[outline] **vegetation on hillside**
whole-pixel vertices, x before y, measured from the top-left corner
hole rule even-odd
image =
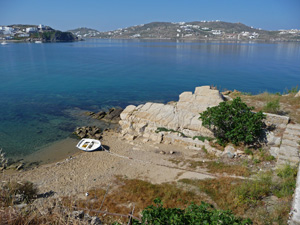
[[[41,34],[41,38],[45,41],[48,42],[64,42],[75,41],[76,39],[76,37],[70,32],[52,31],[48,32],[45,32]]]

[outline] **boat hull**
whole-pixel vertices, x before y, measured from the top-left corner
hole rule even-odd
[[[100,149],[101,145],[101,142],[99,140],[93,139],[83,138],[85,139],[81,139],[77,145],[75,146],[81,150],[91,152],[89,151],[94,151]]]

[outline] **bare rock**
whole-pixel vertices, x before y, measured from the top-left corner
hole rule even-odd
[[[240,155],[244,155],[246,153],[244,151],[240,150],[236,150],[236,154]]]
[[[87,126],[86,127],[82,127],[76,128],[76,131],[75,129],[74,134],[78,136],[80,138],[87,138],[98,139],[98,140],[102,138],[101,133],[101,129],[97,127],[93,126],[94,127]]]
[[[110,122],[118,122],[120,119],[120,114],[122,113],[123,109],[119,108],[111,108],[107,114],[103,119]]]
[[[92,219],[90,223],[92,225],[101,225],[102,223],[100,219],[98,217],[94,216],[93,218],[92,216]]]
[[[73,211],[71,215],[73,218],[78,219],[83,219],[84,217],[84,211]]]
[[[276,115],[277,114],[263,113],[267,116],[266,117],[265,121],[266,125],[271,126],[280,127],[285,128],[289,122],[290,118],[286,116]]]
[[[300,89],[298,92],[294,97],[300,97]]]
[[[106,112],[102,111],[101,111],[97,113],[94,113],[93,117],[92,115],[93,118],[101,120],[102,119],[106,116]]]
[[[233,145],[227,145],[224,150],[225,153],[229,152],[233,154],[234,154],[236,150],[235,149]]]
[[[278,157],[279,151],[279,147],[271,147],[269,151],[271,155],[275,157],[276,159]]]
[[[222,155],[227,157],[231,159],[235,157],[236,155],[235,151],[236,153],[236,151],[234,147],[232,146],[234,145],[229,145],[227,146],[226,146],[223,153],[222,154]]]
[[[232,91],[230,90],[228,90],[221,93],[224,95],[228,95],[232,93]]]
[[[205,86],[201,87],[197,87],[194,93],[190,92],[183,92],[179,97],[179,101],[175,104],[169,104],[153,103],[149,102],[145,104],[137,106],[130,105],[125,108],[120,115],[121,120],[119,121],[122,131],[120,133],[141,136],[157,143],[160,143],[163,139],[162,135],[158,136],[155,132],[159,127],[167,128],[191,137],[196,136],[208,136],[213,137],[213,132],[202,126],[202,122],[199,119],[199,113],[205,110],[209,107],[215,106],[224,100],[222,94],[217,90],[210,89],[210,86]]]
[[[273,132],[269,132],[268,134],[267,132],[267,144],[273,146],[279,146],[281,141],[281,138],[280,137],[276,137]]]
[[[87,112],[85,113],[86,115],[91,117],[95,119],[101,120],[112,123],[118,123],[120,119],[120,114],[122,113],[123,109],[119,108],[110,108],[108,112],[102,111],[96,112],[98,113],[91,112]]]

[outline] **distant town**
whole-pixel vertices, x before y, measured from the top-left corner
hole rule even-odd
[[[300,30],[294,29],[290,30],[268,31],[258,28],[250,27],[240,23],[230,23],[217,20],[216,21],[180,22],[175,23],[167,22],[155,22],[133,26],[105,32],[101,32],[94,29],[84,28],[80,28],[69,31],[80,38],[101,38],[124,39],[167,39],[200,40],[232,40],[249,41],[253,40],[262,41],[300,41]]]
[[[47,31],[53,31],[53,29],[51,27],[40,24],[41,25],[31,25],[33,26],[27,25],[18,25],[4,26],[0,26],[0,39],[4,40],[10,40],[18,38],[28,38],[32,35],[30,34],[37,33]]]
[[[50,26],[42,25],[14,25],[0,26],[0,40],[26,41],[31,42],[45,42],[68,41],[72,41],[81,40],[87,38],[124,39],[166,39],[189,40],[216,40],[249,41],[300,41],[300,30],[296,29],[272,31],[269,31],[258,28],[247,26],[241,23],[230,23],[217,20],[213,21],[204,21],[186,22],[178,22],[174,23],[170,22],[155,22],[133,26],[105,32],[101,32],[97,30],[88,28],[79,28],[63,32],[52,29]]]
[[[15,41],[38,42],[36,43],[45,42],[68,41],[73,41],[77,40],[77,37],[72,34],[73,33],[67,32],[63,32],[55,30],[49,26],[41,25],[43,24],[37,25],[28,25],[18,24],[16,25],[0,26],[0,40],[4,40],[4,41],[8,40]]]

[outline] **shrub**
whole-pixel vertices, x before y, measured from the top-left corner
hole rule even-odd
[[[280,108],[279,98],[277,99],[276,99],[272,101],[267,102],[265,106],[263,107],[263,111],[268,113],[272,113],[277,114],[279,112]]]
[[[207,127],[213,131],[219,143],[223,144],[227,142],[231,142],[237,145],[241,143],[248,144],[254,143],[258,141],[264,126],[263,120],[265,116],[261,111],[257,113],[252,113],[253,107],[249,107],[238,97],[231,102],[222,102],[217,106],[209,108],[205,111],[201,113],[199,119],[202,119],[202,124]]]
[[[249,219],[242,219],[234,216],[230,211],[218,210],[213,207],[213,205],[203,202],[199,205],[193,204],[189,205],[185,210],[177,208],[164,208],[162,203],[159,199],[155,199],[154,202],[157,205],[151,205],[145,208],[142,212],[142,222],[134,220],[132,224],[186,224],[237,224],[252,224],[252,221]]]

